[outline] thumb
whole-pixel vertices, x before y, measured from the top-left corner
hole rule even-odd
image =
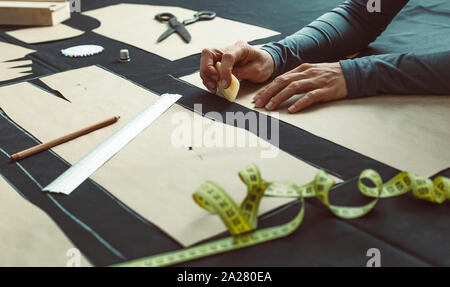
[[[233,70],[233,74],[239,81],[244,80],[252,80],[254,72],[254,67],[253,67],[250,65],[246,65],[244,66],[234,67]]]
[[[258,72],[259,64],[255,63],[250,63],[252,64],[247,64],[240,66],[235,66],[233,70],[233,75],[235,75],[238,80],[248,80],[252,82],[257,83],[261,82],[260,76]]]

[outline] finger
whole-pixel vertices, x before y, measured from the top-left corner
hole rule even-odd
[[[213,89],[214,91],[217,87],[217,81],[215,81],[207,75],[202,72],[200,72],[200,76],[202,80],[204,85],[209,89],[207,90]]]
[[[309,80],[300,80],[298,81],[294,81],[290,83],[287,87],[282,90],[276,95],[270,99],[270,101],[266,104],[265,108],[268,110],[273,110],[275,109],[282,103],[286,100],[290,98],[294,95],[305,93],[310,91],[314,89],[315,85],[313,81]]]
[[[232,74],[239,80],[249,80],[251,79],[253,74],[255,74],[255,65],[251,64],[249,65],[245,65],[241,67],[239,67],[235,66],[232,71]]]
[[[300,73],[286,73],[276,78],[268,85],[264,89],[257,93],[257,94],[254,98],[255,103],[255,107],[260,108],[266,105],[272,97],[273,97],[286,87],[293,81],[302,79],[306,76]]]
[[[296,73],[303,72],[313,67],[315,65],[313,64],[305,63],[303,64],[302,64],[286,72],[285,74]]]
[[[210,93],[216,94],[217,88],[216,83],[208,80],[207,81],[203,80],[203,82],[204,86],[208,88],[209,92],[212,92]]]
[[[239,66],[235,66],[233,69],[233,74],[239,81],[244,80],[250,80],[254,79],[257,74],[255,71],[257,71],[258,65],[259,64],[246,64],[248,65]]]
[[[206,81],[208,80],[212,81],[217,82],[219,78],[219,75],[214,65],[217,58],[216,52],[215,54],[212,49],[203,49],[201,58],[200,63],[200,75],[202,79]]]
[[[307,70],[313,67],[314,66],[313,64],[305,63],[303,64],[302,64],[296,68],[297,73],[298,72],[302,72]]]
[[[243,42],[239,42],[234,45],[228,48],[222,56],[221,63],[221,73],[220,78],[222,82],[222,86],[226,89],[230,85],[231,81],[233,68],[235,64],[245,58],[249,53],[249,45]]]
[[[295,113],[300,111],[316,103],[321,102],[324,97],[326,96],[329,91],[325,89],[320,89],[316,90],[310,91],[288,108],[288,112],[291,113]]]

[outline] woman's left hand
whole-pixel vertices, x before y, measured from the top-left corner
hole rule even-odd
[[[277,77],[254,97],[255,107],[260,108],[264,107],[270,111],[274,110],[282,103],[293,96],[299,94],[306,94],[288,108],[289,113],[295,113],[304,109],[315,103],[330,101],[341,99],[346,97],[348,92],[344,75],[340,64],[337,62],[335,63],[303,64],[288,72]]]

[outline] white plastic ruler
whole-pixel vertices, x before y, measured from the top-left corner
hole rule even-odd
[[[183,96],[176,94],[163,94],[154,102],[110,137],[85,156],[42,190],[45,191],[67,194],[68,195],[93,174],[99,168],[117,153],[126,145],[143,131],[147,127],[175,103],[175,102]]]

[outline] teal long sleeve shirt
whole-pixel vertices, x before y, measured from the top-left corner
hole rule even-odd
[[[441,52],[427,53],[411,53],[389,54],[370,56],[352,59],[343,59],[346,57],[364,49],[384,31],[393,19],[408,2],[408,0],[380,0],[381,12],[369,12],[367,8],[367,0],[351,0],[345,2],[329,12],[323,15],[296,33],[278,42],[266,44],[262,48],[270,53],[274,60],[275,68],[273,76],[277,76],[294,68],[303,63],[314,63],[336,61],[340,59],[340,63],[347,83],[348,97],[352,98],[380,94],[450,94],[450,48]]]

